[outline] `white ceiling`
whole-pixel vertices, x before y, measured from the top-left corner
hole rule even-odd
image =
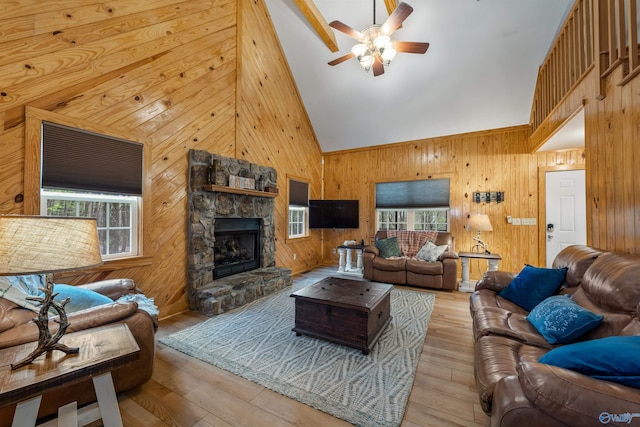
[[[430,48],[425,55],[399,53],[382,76],[374,77],[370,70],[367,74],[356,60],[352,59],[332,67],[326,63],[348,53],[357,42],[339,31],[335,32],[340,51],[333,54],[324,44],[292,0],[265,0],[304,104],[323,152],[327,152],[519,125],[528,123],[538,70],[566,14],[573,4],[573,0],[404,0],[415,9],[393,36],[392,40],[430,42]],[[360,31],[373,23],[373,1],[376,1],[376,23],[382,24],[388,16],[383,0],[314,0],[327,22],[338,20]]]

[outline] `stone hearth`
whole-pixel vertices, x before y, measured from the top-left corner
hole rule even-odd
[[[191,150],[189,154],[189,191],[188,196],[189,216],[188,242],[189,246],[187,291],[190,308],[209,316],[222,313],[245,304],[291,285],[291,269],[275,267],[274,199],[269,197],[261,197],[259,193],[248,195],[206,190],[206,185],[210,183],[210,165],[216,164],[216,180],[227,185],[229,175],[251,178],[265,186],[276,186],[277,174],[276,169],[250,163],[246,161],[224,157],[201,150]],[[259,268],[214,280],[215,259],[214,252],[216,218],[258,218],[260,225],[260,259]]]

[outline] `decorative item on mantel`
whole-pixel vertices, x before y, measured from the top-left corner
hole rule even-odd
[[[69,301],[69,297],[61,302],[54,301],[55,296],[52,273],[71,271],[99,266],[102,262],[96,222],[95,218],[83,218],[8,215],[0,217],[0,276],[28,275],[33,274],[46,274],[47,278],[45,288],[40,288],[44,296],[30,296],[25,299],[40,303],[41,307],[37,318],[33,319],[39,330],[38,346],[22,361],[11,365],[11,369],[17,369],[32,362],[41,354],[56,350],[69,354],[78,353],[80,348],[67,346],[58,342],[62,337],[69,326],[64,307]],[[49,326],[49,312],[51,308],[59,314],[59,320],[54,320],[60,325],[53,336]]]

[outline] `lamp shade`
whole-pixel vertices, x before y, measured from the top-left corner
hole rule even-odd
[[[472,215],[469,219],[466,229],[469,231],[476,231],[480,232],[485,231],[493,231],[493,229],[488,215],[484,214],[479,214],[475,215]]]
[[[0,276],[15,275],[38,274],[78,270],[97,266],[102,264],[96,219],[91,218],[82,218],[35,216],[8,215],[0,217]]]

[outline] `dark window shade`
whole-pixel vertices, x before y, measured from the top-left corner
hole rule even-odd
[[[43,122],[42,133],[42,188],[54,188],[142,196],[143,168],[143,148],[141,144],[47,122]]]
[[[449,178],[437,179],[376,183],[376,208],[448,208],[450,204]]]
[[[308,183],[294,180],[290,178],[289,183],[289,205],[293,206],[308,207],[309,203],[308,190]]]

